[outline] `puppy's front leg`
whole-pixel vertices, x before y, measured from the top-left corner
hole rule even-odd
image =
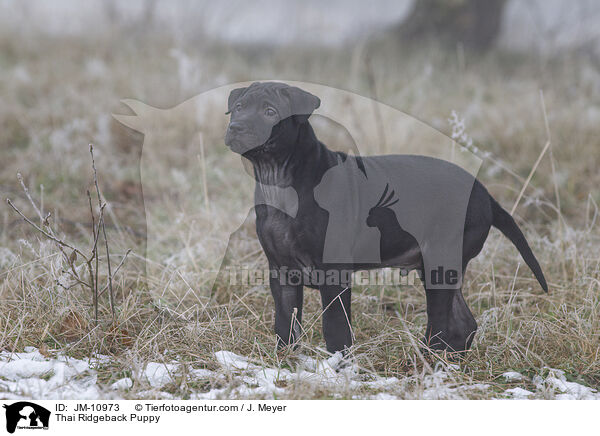
[[[299,285],[295,286],[282,284],[279,278],[271,277],[270,282],[270,287],[275,303],[275,330],[278,350],[290,345],[294,346],[301,336],[301,328],[303,297],[303,286]]]
[[[334,353],[338,351],[343,352],[352,346],[353,340],[351,324],[351,288],[348,286],[322,286],[320,290],[323,309],[323,333],[326,343],[327,352]]]

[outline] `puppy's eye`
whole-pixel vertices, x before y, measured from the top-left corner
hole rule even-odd
[[[273,108],[269,107],[268,106],[265,110],[265,115],[271,117],[277,115],[277,113]]]

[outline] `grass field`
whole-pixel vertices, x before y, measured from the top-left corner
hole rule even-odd
[[[115,31],[102,37],[47,37],[25,32],[18,37],[0,31],[0,193],[39,226],[43,226],[16,177],[18,171],[43,215],[51,211],[49,226],[61,240],[70,241],[88,256],[94,239],[86,190],[95,191],[88,143],[93,143],[99,184],[107,204],[104,213],[113,271],[128,249],[132,250],[113,280],[115,316],[106,291],[99,299],[97,324],[89,288],[68,278],[72,267],[86,280],[88,272],[80,255],[72,262],[4,202],[0,212],[0,344],[4,362],[17,356],[34,359],[84,359],[101,354],[92,367],[97,391],[85,395],[158,398],[248,397],[269,398],[486,398],[515,396],[505,390],[518,387],[532,392],[531,398],[552,398],[563,393],[578,399],[590,394],[570,382],[600,389],[600,236],[597,213],[600,154],[600,72],[593,60],[580,53],[563,53],[550,57],[520,55],[495,51],[479,56],[443,51],[433,44],[407,48],[387,38],[333,51],[291,47],[279,48],[227,47],[211,40],[182,44],[158,32]],[[203,163],[208,179],[225,177],[233,187],[239,179],[240,191],[227,192],[226,201],[211,200],[203,217],[190,215],[177,196],[196,195],[199,202],[206,201],[185,179],[198,164],[186,158],[198,144],[186,136],[186,119],[172,120],[162,132],[161,160],[165,169],[142,194],[140,167],[144,136],[114,121],[111,113],[129,113],[119,100],[132,97],[154,107],[169,108],[217,85],[263,78],[314,82],[374,97],[450,135],[452,110],[465,119],[466,131],[484,158],[479,178],[509,211],[526,186],[514,216],[525,233],[547,276],[551,292],[544,294],[510,242],[493,230],[481,255],[470,265],[463,294],[480,326],[471,352],[456,365],[441,355],[422,356],[419,345],[426,327],[425,296],[421,286],[361,287],[353,288],[354,368],[336,373],[324,349],[320,323],[320,300],[316,292],[305,292],[305,335],[300,350],[283,355],[275,353],[272,300],[267,287],[238,288],[222,285],[218,298],[212,298],[204,273],[217,267],[212,245],[221,224],[248,213],[236,207],[250,191],[243,176],[229,170],[230,157],[222,142],[225,117],[214,124],[222,128],[203,132],[204,146],[220,149]],[[70,396],[72,391],[57,389],[90,375],[85,367],[70,379],[54,380],[52,370],[29,376],[49,382],[40,392],[15,383],[26,374],[0,371],[0,396]],[[267,264],[250,223],[244,227],[233,254],[261,268]],[[165,244],[147,251],[144,199],[164,199],[165,213],[151,217]],[[104,238],[99,237],[99,282],[103,287],[107,277]],[[378,138],[374,138],[365,154],[378,152]],[[509,371],[521,373],[522,378],[501,375]]]

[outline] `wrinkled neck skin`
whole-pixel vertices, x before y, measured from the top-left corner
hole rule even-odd
[[[305,121],[294,130],[295,135],[280,135],[274,134],[269,143],[256,150],[244,155],[253,165],[255,178],[259,185],[277,186],[281,188],[292,187],[300,194],[308,189],[312,195],[312,190],[319,182],[326,170],[335,163],[331,153],[323,144],[319,142],[309,122]]]

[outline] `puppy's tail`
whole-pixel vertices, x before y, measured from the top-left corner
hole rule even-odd
[[[544,291],[548,292],[548,288],[547,283],[541,268],[537,260],[523,234],[512,217],[495,199],[490,196],[493,215],[493,219],[492,223],[494,227],[498,228],[516,247],[527,264],[534,274]]]

